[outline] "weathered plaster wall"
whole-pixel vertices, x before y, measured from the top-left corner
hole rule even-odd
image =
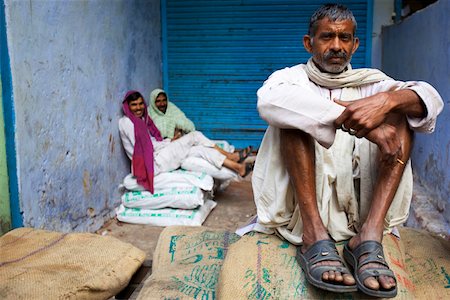
[[[118,134],[117,122],[121,114],[121,100],[127,89],[138,89],[146,95],[156,86],[161,86],[161,49],[160,0],[135,1],[127,0],[45,1],[6,1],[6,19],[16,117],[16,138],[20,202],[25,226],[65,231],[92,231],[97,229],[108,219],[114,215],[114,209],[119,203],[118,185],[129,170],[129,164],[123,152]]]
[[[438,210],[450,222],[450,129],[448,125],[450,121],[450,33],[450,22],[448,17],[450,13],[450,1],[441,0],[416,13],[397,25],[384,28],[383,33],[383,70],[393,77],[405,80],[424,80],[430,83],[440,92],[445,104],[444,110],[439,118],[435,132],[431,135],[417,134],[412,156],[413,167],[420,183],[426,187],[430,198]]]
[[[8,178],[7,169],[6,159],[5,136],[3,110],[2,88],[2,84],[0,80],[0,235],[4,234],[11,229],[11,218],[9,198]]]

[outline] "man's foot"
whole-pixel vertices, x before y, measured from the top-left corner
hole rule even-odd
[[[344,248],[344,257],[347,263],[353,268],[358,288],[366,294],[375,297],[395,297],[397,293],[395,274],[390,269],[384,258],[383,248],[380,242],[371,240],[367,241],[361,241],[355,236]]]
[[[297,248],[297,260],[302,268],[309,283],[318,288],[334,292],[352,292],[357,290],[355,283],[355,280],[347,268],[346,268],[342,259],[339,255],[333,241],[329,240],[321,240],[316,242],[305,250],[301,247]]]
[[[245,177],[252,171],[253,171],[254,165],[254,163],[245,163],[243,164],[239,164],[240,166],[239,172],[238,172],[240,176],[244,178]]]

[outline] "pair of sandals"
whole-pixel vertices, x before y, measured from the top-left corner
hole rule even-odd
[[[353,250],[349,248],[348,243],[343,247],[344,259],[353,271],[353,275],[357,283],[350,286],[336,283],[336,284],[328,282],[322,280],[322,273],[330,271],[340,272],[342,275],[350,274],[338,252],[332,240],[322,240],[313,244],[305,253],[301,253],[301,247],[297,247],[297,259],[305,274],[305,276],[309,283],[318,288],[329,291],[342,293],[343,292],[354,292],[359,290],[369,296],[387,298],[391,298],[397,296],[397,284],[394,288],[387,290],[383,289],[375,290],[369,288],[364,285],[364,280],[369,277],[378,277],[382,275],[392,277],[395,281],[395,276],[392,270],[390,270],[388,265],[384,258],[383,247],[381,243],[374,241],[367,241],[363,242]],[[377,268],[368,268],[360,271],[361,267],[370,263],[376,263],[385,266],[387,269]],[[340,262],[340,266],[321,265],[317,266],[316,264],[323,261],[335,261]],[[363,259],[359,258],[364,255],[367,256]]]

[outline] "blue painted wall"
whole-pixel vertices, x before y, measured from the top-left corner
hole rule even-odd
[[[94,231],[114,215],[114,209],[120,201],[117,186],[129,171],[129,163],[123,152],[118,134],[117,121],[122,116],[120,101],[128,89],[137,89],[147,96],[152,88],[162,85],[160,7],[159,0],[141,1],[122,0],[52,1],[19,1],[5,0],[5,10],[8,46],[11,67],[13,94],[16,121],[15,128],[15,138],[17,153],[18,196],[25,226],[65,231]]]
[[[439,118],[435,132],[431,135],[417,134],[412,156],[415,173],[421,183],[430,191],[430,195],[439,211],[443,213],[446,219],[450,221],[450,140],[450,129],[448,125],[450,121],[450,30],[450,22],[448,17],[450,13],[450,1],[440,0],[406,19],[400,24],[385,28],[383,32],[383,70],[395,78],[406,80],[424,80],[430,83],[440,92],[445,104],[444,110]]]

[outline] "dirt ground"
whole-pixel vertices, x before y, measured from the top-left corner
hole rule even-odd
[[[217,203],[217,205],[202,225],[214,229],[224,229],[233,231],[246,223],[256,212],[251,186],[251,174],[239,182],[233,182],[221,192],[216,193],[214,199]],[[130,243],[143,251],[147,254],[146,260],[151,260],[160,234],[164,228],[155,226],[124,223],[114,219],[103,226],[98,232],[99,234],[111,236],[115,237],[122,241]]]

